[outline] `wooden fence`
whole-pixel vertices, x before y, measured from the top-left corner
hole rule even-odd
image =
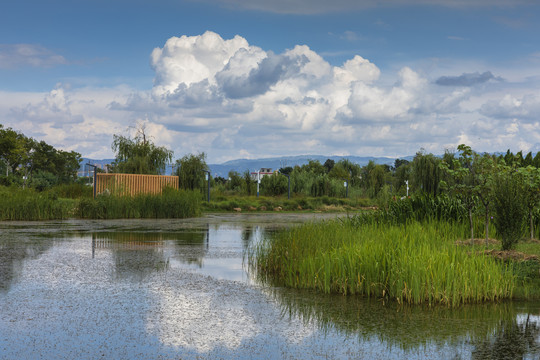
[[[94,194],[100,194],[106,192],[114,195],[123,196],[134,196],[140,194],[161,194],[164,187],[168,186],[173,188],[178,189],[179,185],[179,180],[178,176],[147,175],[107,173],[97,173],[95,180],[95,189]]]

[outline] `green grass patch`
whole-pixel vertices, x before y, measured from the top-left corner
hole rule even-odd
[[[279,233],[258,245],[250,254],[250,263],[256,270],[261,279],[280,285],[296,288],[313,289],[327,293],[358,294],[370,297],[394,299],[400,303],[421,304],[442,304],[453,306],[468,303],[500,300],[512,297],[516,279],[510,267],[492,258],[473,254],[466,248],[455,245],[458,230],[452,224],[441,222],[420,223],[414,222],[398,225],[360,224],[349,221],[334,221],[321,223],[308,224]]]

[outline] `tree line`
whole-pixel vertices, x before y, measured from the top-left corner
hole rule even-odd
[[[6,128],[0,123],[0,175],[0,184],[5,185],[18,185],[31,187],[41,190],[56,185],[70,183],[76,181],[81,159],[81,155],[74,151],[65,151],[56,149],[52,146],[44,141],[38,141],[10,128]]]

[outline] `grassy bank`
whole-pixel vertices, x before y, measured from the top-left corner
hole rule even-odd
[[[402,225],[356,224],[346,221],[309,224],[280,233],[260,244],[250,255],[250,262],[261,278],[284,286],[315,289],[327,293],[360,294],[369,297],[379,297],[393,299],[401,303],[422,304],[441,304],[455,306],[466,303],[498,300],[512,297],[517,278],[509,267],[490,257],[471,254],[470,249],[454,245],[460,228],[444,222],[434,222],[423,224],[413,222]]]
[[[356,210],[365,207],[373,206],[374,202],[368,199],[362,198],[338,198],[325,196],[319,197],[311,197],[295,196],[288,200],[286,196],[278,196],[274,197],[262,196],[258,197],[252,196],[217,195],[210,198],[213,200],[209,203],[205,201],[202,203],[204,211],[234,211],[239,209],[244,212],[253,211],[273,211],[278,208],[284,211],[301,211],[305,210],[326,211],[347,211]]]

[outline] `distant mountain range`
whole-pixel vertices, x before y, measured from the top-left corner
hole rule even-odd
[[[221,164],[208,164],[213,177],[220,176],[226,178],[230,171],[235,171],[241,174],[246,171],[254,172],[261,168],[270,168],[274,171],[284,167],[302,166],[312,160],[319,161],[322,165],[328,158],[336,162],[346,159],[361,166],[367,165],[369,161],[373,161],[377,164],[382,164],[393,165],[397,158],[383,157],[338,156],[308,155],[300,155],[298,156],[293,156],[275,157],[255,159],[238,159],[225,162]],[[103,169],[106,164],[112,163],[115,159],[103,159],[99,160],[84,158],[81,164],[80,176],[86,176],[91,173],[92,168],[84,165],[88,163],[95,165]],[[168,164],[165,174],[169,176],[172,172],[172,166]],[[399,158],[412,161],[414,156],[407,156]]]

